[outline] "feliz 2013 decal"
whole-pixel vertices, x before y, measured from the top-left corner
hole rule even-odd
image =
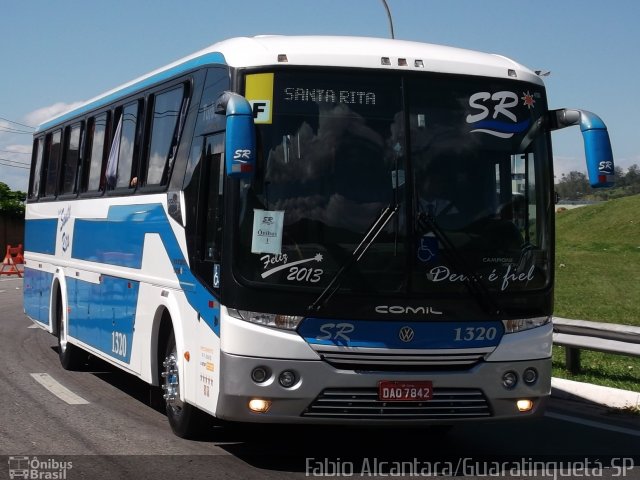
[[[477,92],[469,97],[469,106],[474,113],[468,114],[465,121],[473,127],[470,133],[482,133],[506,139],[510,138],[527,130],[531,123],[529,118],[519,121],[516,114],[512,110],[516,109],[522,99],[522,104],[529,110],[535,108],[535,97],[540,94],[523,92],[522,96],[510,91],[501,91],[497,92]]]
[[[286,254],[274,255],[265,255],[260,258],[266,268],[271,265],[277,265],[277,266],[264,271],[261,275],[263,279],[268,277],[273,274],[286,269],[289,269],[286,279],[292,281],[316,283],[319,282],[325,270],[319,268],[305,267],[300,267],[300,265],[314,261],[320,263],[323,261],[323,255],[318,253],[312,257],[288,263],[288,258]],[[276,264],[281,263],[280,265]]]

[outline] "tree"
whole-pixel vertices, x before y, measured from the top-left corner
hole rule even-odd
[[[629,167],[628,166],[627,172],[625,176],[626,183],[630,185],[636,183],[640,182],[640,167],[636,164],[634,164]]]
[[[614,171],[616,186],[625,186],[626,184],[625,174],[622,168],[622,167],[616,165],[614,169]]]
[[[0,182],[0,215],[17,216],[23,216],[25,209],[24,203],[26,199],[26,193],[19,191],[12,191],[7,184]]]
[[[560,198],[565,199],[574,200],[583,198],[586,194],[591,193],[591,189],[589,185],[589,182],[585,174],[577,171],[572,171],[567,174],[563,174],[559,182],[556,186],[556,190]]]
[[[583,200],[585,199],[602,201],[614,198],[618,198],[626,196],[640,194],[640,166],[634,164],[627,168],[626,172],[619,166],[615,166],[615,184],[614,188],[594,189],[590,187],[586,174],[575,171],[572,171],[567,174],[563,174],[560,180],[555,186],[556,191],[560,198],[566,200]]]
[[[630,195],[636,194],[640,193],[640,167],[636,164],[634,164],[629,167],[625,176],[625,184],[628,188],[628,191]]]

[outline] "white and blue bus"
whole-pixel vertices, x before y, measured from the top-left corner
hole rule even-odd
[[[536,73],[502,56],[405,41],[348,37],[264,37],[226,40],[108,92],[41,125],[35,134],[26,216],[24,308],[27,315],[58,338],[59,357],[65,369],[79,366],[88,352],[163,390],[170,427],[181,437],[195,434],[205,416],[241,422],[427,425],[531,417],[541,413],[550,392],[554,266],[554,204],[550,131],[572,125],[581,126],[592,186],[610,186],[613,176],[613,160],[606,127],[596,115],[580,110],[549,110],[543,81]]]

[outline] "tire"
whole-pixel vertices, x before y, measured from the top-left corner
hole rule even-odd
[[[87,354],[82,350],[76,346],[69,343],[68,344],[66,328],[63,318],[63,306],[60,292],[58,292],[56,308],[56,314],[55,318],[57,323],[58,341],[58,353],[61,365],[66,370],[79,370],[83,366],[87,359]]]
[[[164,361],[160,367],[160,377],[164,400],[165,400],[167,417],[172,430],[177,437],[190,439],[199,437],[205,432],[206,428],[210,423],[210,417],[202,411],[180,399],[180,380],[177,365],[177,351],[174,333],[172,330],[168,338]]]

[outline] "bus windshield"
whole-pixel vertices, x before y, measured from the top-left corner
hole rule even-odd
[[[501,292],[543,289],[550,283],[550,233],[546,227],[550,206],[549,134],[541,126],[547,107],[543,86],[514,80],[438,74],[369,73],[365,71],[288,70],[272,73],[272,98],[266,120],[257,122],[259,155],[256,175],[249,181],[241,181],[239,207],[235,216],[240,240],[235,244],[234,267],[241,281],[249,285],[294,290],[322,290],[346,263],[386,207],[397,210],[362,256],[341,277],[341,291],[416,296],[464,293],[470,278],[479,280],[488,291]]]

